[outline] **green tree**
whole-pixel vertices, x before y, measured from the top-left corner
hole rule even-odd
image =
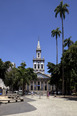
[[[63,19],[65,19],[65,14],[66,12],[69,13],[68,9],[66,8],[70,5],[66,4],[63,4],[63,1],[61,1],[59,5],[55,8],[54,13],[55,11],[55,16],[56,18],[59,13],[60,15],[60,17],[62,21],[62,54],[64,50],[64,32]]]
[[[56,28],[56,30],[52,30],[51,32],[51,36],[54,37],[56,37],[56,64],[58,64],[58,40],[57,42],[58,35],[60,37],[61,30],[60,32],[59,28]]]
[[[26,70],[25,66],[26,66],[25,62],[20,64],[22,65],[18,67],[19,76],[22,87],[23,93],[24,96],[25,86],[26,82],[28,85],[30,81],[36,79],[37,77],[38,76],[34,73],[32,68],[27,68]]]
[[[64,52],[64,32],[63,19],[65,19],[65,14],[66,12],[69,13],[68,9],[66,8],[70,5],[66,4],[63,4],[63,0],[62,0],[59,5],[55,8],[54,13],[55,11],[55,16],[56,18],[59,13],[60,15],[60,17],[62,21],[62,55]],[[64,66],[62,64],[62,94],[64,94]]]
[[[0,61],[0,78],[3,79],[4,79],[3,74],[3,62],[1,58]]]
[[[19,81],[20,83],[20,78],[18,76],[18,72],[17,68],[13,67],[15,68],[11,68],[11,70],[6,72],[5,78],[4,82],[7,87],[8,85],[11,91],[18,90],[20,85]]]
[[[58,90],[61,90],[61,81],[62,83],[61,78],[61,64],[58,64],[56,65],[52,63],[48,62],[47,66],[48,68],[48,72],[51,73],[50,83],[53,87],[54,84],[56,88],[56,92],[58,95]],[[52,89],[52,91],[53,91],[53,90]]]
[[[23,63],[22,61],[21,66],[18,67],[18,69],[19,75],[18,75],[20,79],[20,82],[22,86],[23,94],[24,96],[25,84],[28,83],[27,72],[25,68],[26,65],[24,61]]]
[[[31,80],[33,80],[37,79],[37,75],[35,74],[33,69],[31,68],[25,68],[26,65],[25,62],[22,62],[20,66],[17,68],[13,67],[15,68],[11,68],[11,70],[6,72],[6,76],[5,81],[6,86],[9,86],[10,88],[10,90],[14,91],[15,90],[19,90],[19,87],[22,87],[23,93],[24,96],[25,88],[26,83],[29,84]]]
[[[67,46],[69,50],[69,47],[75,42],[71,41],[71,35],[70,37],[64,40],[64,47],[66,47]]]
[[[65,88],[66,92],[65,90],[66,94],[69,94],[75,87],[76,92],[77,90],[77,42],[76,42],[70,46],[68,50],[64,53],[62,59],[62,63],[64,64],[65,78]]]
[[[52,74],[53,71],[55,67],[55,64],[50,62],[49,61],[47,65],[48,69],[48,72]]]
[[[10,66],[11,68],[11,62],[9,61],[3,62],[0,58],[0,77],[4,82],[5,76],[5,75],[7,71],[9,68]]]

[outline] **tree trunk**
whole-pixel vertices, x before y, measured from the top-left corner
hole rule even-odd
[[[22,87],[23,85],[22,90],[22,95],[24,95],[25,91],[24,92],[25,88],[25,84],[23,79],[23,83]]]
[[[63,20],[63,14],[62,17],[62,56],[63,58],[64,48],[64,33]],[[64,64],[62,62],[62,93],[64,96],[64,90],[65,92],[64,87]]]
[[[56,64],[58,64],[58,47],[57,36],[56,39]]]
[[[58,84],[56,84],[56,93],[58,96]]]

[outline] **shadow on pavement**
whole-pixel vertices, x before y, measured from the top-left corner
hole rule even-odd
[[[77,96],[56,96],[59,98],[63,98],[67,100],[70,100],[77,101]]]
[[[77,101],[77,97],[64,97],[65,99],[70,100]]]
[[[1,104],[0,107],[0,116],[6,115],[17,114],[21,113],[28,112],[36,110],[36,108],[28,103],[26,102],[36,101],[25,97],[24,98],[24,102],[18,102],[5,104]]]

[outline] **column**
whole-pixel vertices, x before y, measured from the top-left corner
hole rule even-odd
[[[36,81],[36,86],[36,90],[38,90],[38,86],[37,85],[38,85],[38,81]]]
[[[34,68],[34,61],[33,63],[33,70]]]
[[[40,71],[41,69],[41,62],[40,64]]]
[[[36,63],[36,70],[38,70],[38,63]]]
[[[40,91],[41,89],[41,80],[40,82]]]
[[[47,83],[47,92],[49,90],[48,85],[48,80]]]
[[[45,82],[43,82],[43,90],[45,90]]]
[[[33,92],[34,90],[34,80],[33,82]]]

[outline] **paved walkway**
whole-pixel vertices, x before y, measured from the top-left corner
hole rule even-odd
[[[33,99],[27,98],[25,96],[24,101],[25,102],[22,102],[18,101],[20,102],[11,101],[11,103],[3,102],[0,106],[0,116],[10,116],[8,115],[12,116],[18,114],[16,115],[21,114],[26,112],[30,112],[36,110],[36,108],[32,105],[31,105],[27,102],[35,101]],[[4,99],[5,99],[5,98],[4,97]],[[6,103],[8,104],[5,104]]]
[[[64,99],[65,98],[59,98],[51,96],[50,95],[49,100],[46,96],[42,96],[40,100],[39,97],[40,96],[32,96],[34,97],[30,96],[27,96],[27,99],[29,99],[29,98],[33,100],[29,101],[28,100],[29,105],[33,106],[37,109],[29,112],[26,112],[17,114],[5,115],[8,116],[77,116],[77,101]],[[24,107],[22,105],[21,103],[21,107]]]

